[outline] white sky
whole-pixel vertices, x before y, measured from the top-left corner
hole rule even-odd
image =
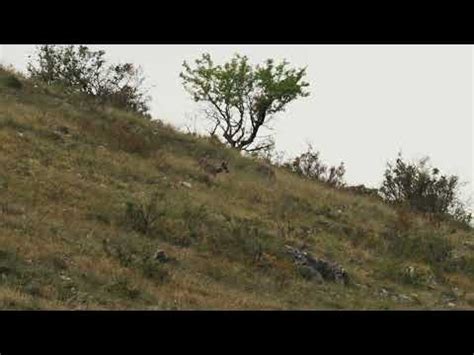
[[[444,172],[459,175],[462,180],[470,184],[464,188],[466,196],[472,196],[474,188],[473,143],[474,130],[473,119],[473,46],[409,45],[217,45],[105,45],[89,47],[104,49],[112,61],[131,62],[142,66],[150,84],[155,85],[151,92],[153,97],[152,112],[154,116],[181,128],[199,113],[198,107],[184,90],[179,77],[183,60],[191,61],[204,52],[209,52],[216,62],[222,62],[235,53],[248,55],[252,62],[259,63],[268,58],[286,59],[294,66],[307,66],[307,80],[310,84],[311,96],[292,103],[274,124],[277,148],[291,156],[301,152],[309,140],[321,152],[323,160],[334,165],[344,160],[346,167],[346,180],[352,184],[363,183],[372,187],[381,183],[387,160],[394,159],[400,149],[407,159],[416,159],[429,154],[433,164]],[[23,71],[26,67],[27,55],[33,52],[34,46],[18,46],[0,45],[0,61]]]

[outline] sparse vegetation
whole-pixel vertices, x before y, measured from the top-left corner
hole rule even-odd
[[[262,160],[242,156],[238,151],[213,143],[209,138],[183,134],[162,123],[142,119],[140,115],[108,106],[101,110],[91,110],[87,104],[93,98],[64,95],[62,89],[20,78],[22,89],[0,86],[0,309],[403,309],[452,308],[473,308],[474,260],[473,230],[448,219],[436,226],[421,215],[367,196],[332,188],[318,180],[310,181],[282,167],[271,165],[271,173],[261,166]],[[352,281],[349,286],[329,281],[318,282],[305,278],[284,249],[287,245],[309,253],[319,260],[342,265]],[[210,187],[202,178],[203,172],[197,161],[203,156],[229,163],[229,173],[218,176]],[[13,73],[0,69],[0,81]]]

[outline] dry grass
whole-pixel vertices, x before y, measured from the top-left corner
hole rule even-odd
[[[444,223],[437,229],[423,218],[393,209],[372,198],[347,193],[302,179],[282,169],[275,169],[275,179],[270,179],[259,171],[259,162],[246,158],[205,138],[176,132],[173,128],[156,122],[150,122],[120,110],[95,108],[83,97],[65,98],[57,89],[38,86],[20,77],[21,87],[9,84],[13,79],[1,79],[15,73],[0,71],[0,203],[0,248],[0,307],[26,309],[319,309],[447,308],[449,302],[460,308],[473,307],[474,282],[472,232]],[[302,278],[284,253],[284,244],[303,247],[315,254],[342,264],[355,282],[350,288],[330,283],[316,284]],[[134,203],[156,192],[160,193],[162,214],[147,235],[134,231],[126,219],[126,202]],[[204,155],[229,161],[230,172],[209,181],[196,162]],[[150,259],[158,248],[164,250],[175,262],[161,264]],[[407,276],[406,271],[411,267],[415,270]],[[191,184],[191,188],[184,186],[183,181]]]

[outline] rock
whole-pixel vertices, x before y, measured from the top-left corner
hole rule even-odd
[[[191,183],[185,181],[181,181],[180,183],[180,187],[181,186],[188,188],[192,188],[192,187]]]
[[[66,135],[70,133],[70,129],[68,127],[64,126],[59,126],[56,131],[61,134],[65,134]]]
[[[408,276],[412,278],[415,276],[415,268],[412,266],[408,266],[405,271]]]
[[[402,302],[411,302],[412,300],[412,298],[408,296],[403,294],[399,294],[398,297],[398,299]]]
[[[297,249],[287,245],[286,247],[287,251],[292,257],[294,262],[304,274],[309,275],[316,280],[323,280],[332,281],[344,284],[348,284],[349,280],[349,277],[346,271],[339,265],[335,263],[314,257],[306,252]],[[322,277],[318,278],[318,273]]]
[[[314,281],[318,283],[323,283],[324,281],[323,277],[322,276],[318,271],[311,267],[304,265],[303,265],[299,267],[299,271],[302,276],[307,279]]]
[[[170,261],[170,259],[166,253],[165,252],[165,251],[158,249],[155,253],[153,257],[153,259],[158,261],[162,263],[166,263],[166,262]]]
[[[453,294],[458,298],[459,298],[463,297],[465,293],[463,291],[456,287],[455,286],[452,290]]]
[[[71,281],[71,278],[63,274],[59,274],[61,275],[59,277],[64,281]]]
[[[451,308],[455,307],[456,305],[454,303],[450,302],[446,304],[448,305],[447,306]]]

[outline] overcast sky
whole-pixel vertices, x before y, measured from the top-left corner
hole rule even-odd
[[[472,194],[474,177],[473,154],[473,46],[338,45],[241,45],[105,45],[89,47],[104,49],[111,60],[134,63],[142,66],[152,88],[152,111],[154,116],[181,128],[199,114],[198,107],[183,89],[179,76],[184,60],[191,61],[204,52],[209,52],[219,64],[235,53],[246,54],[254,64],[269,58],[286,59],[294,66],[307,66],[307,80],[310,84],[311,96],[290,104],[286,112],[280,115],[274,124],[277,149],[291,156],[303,151],[307,142],[312,142],[321,153],[323,160],[334,165],[344,160],[346,167],[346,180],[352,184],[363,183],[372,187],[380,184],[387,160],[395,158],[400,149],[407,159],[417,159],[429,154],[433,163],[444,172],[458,175],[469,184],[464,190],[467,196]],[[34,46],[16,46],[4,45],[0,50],[0,59],[3,64],[10,64],[22,71],[26,69],[27,55],[32,53]]]

